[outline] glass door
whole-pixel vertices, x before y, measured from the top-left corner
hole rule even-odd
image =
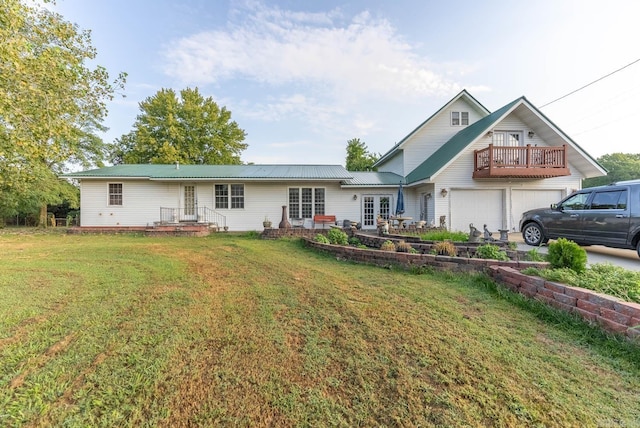
[[[392,199],[392,195],[365,195],[362,199],[362,209],[363,217],[362,221],[363,229],[375,229],[377,226],[377,219],[379,215],[383,219],[388,220],[391,212]]]
[[[182,220],[186,221],[197,221],[197,204],[196,189],[195,185],[183,185],[183,204],[184,211]]]

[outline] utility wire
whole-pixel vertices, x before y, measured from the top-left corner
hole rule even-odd
[[[571,92],[545,104],[538,108],[543,108],[549,105],[567,97],[598,82],[624,69],[638,62],[640,62],[640,58],[612,72],[593,81]]]

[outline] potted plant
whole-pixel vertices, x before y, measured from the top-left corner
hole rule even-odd
[[[265,216],[263,223],[263,227],[266,228],[271,228],[272,224],[271,220],[267,217],[269,216]]]

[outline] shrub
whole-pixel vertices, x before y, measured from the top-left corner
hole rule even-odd
[[[545,255],[540,253],[537,248],[532,249],[526,253],[525,258],[526,261],[538,262],[545,261],[546,259]]]
[[[547,260],[550,264],[552,268],[568,268],[578,273],[584,272],[586,268],[587,256],[586,251],[574,242],[560,237],[556,242],[549,243],[548,250]]]
[[[500,249],[497,245],[491,244],[484,244],[486,245],[481,245],[477,247],[476,254],[476,258],[504,261],[508,261],[509,259],[505,251]]]
[[[396,246],[396,251],[399,252],[409,253],[413,249],[411,245],[403,240],[402,240],[398,242]]]
[[[450,241],[440,241],[442,242],[437,242],[433,245],[432,249],[436,254],[440,255],[457,256],[457,251],[455,245]]]
[[[354,237],[350,237],[348,240],[349,245],[357,247],[361,244],[360,240],[357,237],[353,236]]]
[[[332,229],[328,231],[327,236],[328,239],[331,244],[340,245],[348,245],[348,235],[343,231],[337,228],[332,228]]]
[[[319,243],[328,244],[331,242],[329,240],[325,235],[321,234],[316,234],[314,238],[314,241]]]
[[[392,241],[388,240],[387,240],[381,244],[380,249],[380,250],[385,251],[396,251],[396,247],[394,243]]]

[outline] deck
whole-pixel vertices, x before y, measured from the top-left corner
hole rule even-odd
[[[495,146],[491,144],[487,148],[474,151],[474,168],[473,179],[496,178],[528,178],[535,179],[548,178],[571,175],[567,164],[566,145],[559,147],[539,147],[530,145],[519,147]]]

